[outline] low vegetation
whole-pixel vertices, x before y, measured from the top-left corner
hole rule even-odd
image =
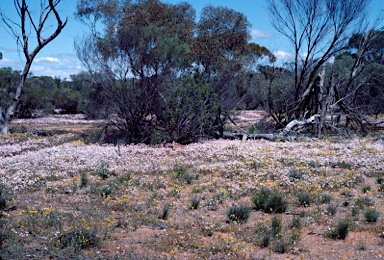
[[[304,138],[294,141],[272,141],[258,140],[238,141],[222,140],[208,141],[186,145],[172,144],[163,146],[86,144],[76,131],[43,136],[33,134],[36,129],[28,134],[16,133],[0,139],[0,258],[5,259],[24,259],[32,257],[44,259],[61,258],[92,259],[180,259],[198,257],[202,259],[253,259],[262,257],[278,259],[295,258],[323,258],[330,251],[340,259],[346,251],[355,258],[366,259],[378,253],[384,241],[382,234],[384,229],[382,181],[384,145],[377,137],[324,140]],[[43,119],[16,121],[15,130],[28,123],[31,128]],[[321,249],[326,244],[328,251]]]

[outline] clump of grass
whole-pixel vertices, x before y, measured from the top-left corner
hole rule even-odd
[[[304,191],[297,193],[297,200],[300,206],[304,206],[305,207],[310,206],[310,205],[313,201],[313,199],[310,193]]]
[[[178,164],[177,164],[173,167],[172,174],[175,178],[181,180],[179,181],[184,182],[188,184],[191,184],[194,179],[198,179],[199,177],[199,175],[195,175],[195,176],[189,173],[188,170],[187,166]]]
[[[367,206],[371,206],[375,203],[374,202],[370,197],[366,196],[359,196],[355,201],[355,205],[361,207],[359,208],[363,208]]]
[[[291,181],[300,180],[302,179],[302,174],[299,170],[293,169],[295,170],[290,171],[287,176],[288,176]]]
[[[228,217],[230,221],[241,223],[245,223],[248,219],[250,215],[251,210],[249,207],[242,205],[236,205],[238,206],[233,206],[228,209],[227,214]]]
[[[300,217],[296,215],[293,215],[292,219],[291,228],[298,229],[302,228],[300,227],[302,226]]]
[[[167,220],[169,216],[169,212],[170,206],[169,204],[165,204],[163,207],[161,215],[158,217],[163,220]]]
[[[189,208],[192,209],[197,209],[199,205],[200,201],[200,198],[198,198],[194,196],[195,197],[192,197],[189,204]]]
[[[64,233],[59,235],[56,239],[56,246],[60,248],[67,248],[69,247],[74,249],[75,251],[97,246],[101,243],[101,239],[94,230],[85,228],[80,228],[82,229],[77,229],[72,231],[68,231]]]
[[[327,214],[331,216],[334,216],[336,214],[338,207],[336,205],[332,204],[330,204],[326,209]]]
[[[350,170],[352,169],[352,165],[351,164],[344,161],[339,161],[341,162],[333,163],[332,162],[331,167],[334,168],[340,168]]]
[[[380,176],[379,177],[378,176],[376,180],[378,184],[384,184],[384,177]]]
[[[371,187],[369,186],[365,186],[362,188],[362,192],[365,194],[369,192],[370,190],[371,192]]]
[[[89,182],[86,172],[82,171],[80,174],[80,187],[81,189],[85,187],[87,187],[87,186]]]
[[[129,172],[126,173],[117,177],[115,181],[116,183],[121,184],[126,183],[124,182],[129,182],[132,178],[132,174]]]
[[[344,240],[348,236],[350,229],[350,220],[348,219],[339,219],[336,226],[328,232],[325,234],[329,237],[333,239],[340,239]]]
[[[272,249],[274,252],[283,254],[288,252],[289,251],[291,246],[290,245],[288,241],[284,238],[276,240],[275,240],[272,245]]]
[[[370,223],[376,223],[380,215],[380,211],[379,213],[376,209],[369,209],[364,212],[364,214],[365,220]]]
[[[331,195],[327,194],[321,194],[319,197],[319,202],[325,204],[329,204],[333,199],[333,197]]]
[[[351,212],[352,216],[354,216],[354,217],[359,215],[360,211],[361,210],[357,207],[352,207]]]
[[[280,192],[276,191],[273,191],[267,188],[263,187],[251,198],[252,201],[256,210],[261,210],[267,213],[281,213],[285,212],[288,206],[288,202],[287,201]]]
[[[109,178],[111,174],[108,168],[109,168],[109,165],[108,164],[103,162],[103,163],[100,164],[97,170],[97,172],[96,172],[99,177],[104,180]]]
[[[275,216],[272,218],[271,229],[271,236],[274,237],[279,237],[281,236],[282,226],[282,221],[281,217]]]

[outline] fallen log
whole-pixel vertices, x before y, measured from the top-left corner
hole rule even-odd
[[[263,139],[272,140],[280,138],[283,138],[287,136],[291,133],[296,132],[301,129],[309,125],[313,125],[313,124],[317,123],[318,119],[321,116],[316,114],[309,118],[305,120],[294,120],[290,122],[287,126],[278,133],[274,134],[248,134],[244,132],[239,133],[235,132],[234,133],[230,132],[224,132],[222,137],[225,139],[238,140],[250,140]]]

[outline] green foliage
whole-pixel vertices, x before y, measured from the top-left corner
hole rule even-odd
[[[370,223],[376,223],[380,215],[380,212],[375,209],[369,209],[364,212],[364,214],[365,220]]]
[[[292,219],[291,228],[300,229],[302,225],[301,220],[301,218],[299,216],[295,215],[293,215]]]
[[[83,170],[80,174],[80,188],[83,188],[87,186],[89,182],[87,175],[88,174],[84,171]]]
[[[364,194],[369,192],[371,189],[371,187],[369,186],[364,186],[362,189],[362,191]]]
[[[271,190],[265,187],[262,187],[251,199],[253,203],[256,210],[260,210],[264,211],[268,213],[284,213],[286,210],[288,206],[288,202],[286,200],[280,192]]]
[[[169,216],[169,212],[170,206],[169,204],[165,204],[163,207],[162,212],[159,218],[163,220],[167,220]]]
[[[76,230],[70,231],[65,232],[59,235],[56,239],[56,246],[60,248],[70,248],[76,251],[98,246],[100,244],[101,240],[98,236],[96,232],[95,231],[97,230],[89,230],[85,228],[77,228]]]
[[[305,191],[300,191],[302,192],[298,192],[297,197],[298,204],[301,206],[307,207],[308,206],[313,202],[313,198],[311,194]]]
[[[332,201],[333,197],[331,195],[327,194],[321,194],[319,197],[319,202],[324,204],[328,204]]]
[[[292,181],[297,181],[301,179],[302,177],[302,173],[298,170],[296,169],[292,169],[294,170],[291,170],[288,174],[289,179]]]
[[[192,209],[197,209],[199,205],[200,201],[200,198],[194,196],[194,197],[191,198],[189,204],[189,208]]]
[[[242,205],[235,205],[231,207],[230,207],[227,212],[227,215],[230,221],[241,223],[245,223],[248,219],[250,215],[251,210],[249,207]]]
[[[339,219],[336,226],[326,233],[327,236],[333,239],[340,239],[344,240],[348,236],[350,229],[350,220],[348,219]]]
[[[96,172],[96,173],[101,179],[105,180],[109,178],[111,174],[108,168],[109,168],[109,165],[107,163],[101,162],[99,166]]]
[[[327,206],[326,211],[328,215],[333,216],[336,214],[338,207],[336,205],[332,204],[331,204]]]
[[[355,205],[361,208],[368,207],[366,206],[371,206],[375,203],[374,202],[369,196],[360,196],[356,199],[355,200]]]
[[[359,207],[352,207],[351,211],[351,215],[354,217],[357,217],[360,213],[360,211]]]
[[[282,228],[282,221],[281,217],[277,216],[275,216],[272,218],[271,229],[271,236],[274,237],[279,237],[283,234],[281,234]]]

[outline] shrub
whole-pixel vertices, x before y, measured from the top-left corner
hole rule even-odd
[[[301,225],[301,220],[299,216],[293,215],[292,219],[291,228],[300,229],[302,224]]]
[[[172,174],[173,176],[178,179],[182,182],[186,182],[187,184],[191,184],[193,179],[197,179],[199,175],[195,175],[195,176],[189,173],[187,169],[188,169],[186,165],[183,165],[177,164],[173,167]]]
[[[248,219],[250,215],[251,210],[249,207],[242,205],[238,205],[240,206],[234,206],[230,207],[228,211],[227,210],[227,215],[230,221],[235,221],[241,223],[245,223]]]
[[[266,212],[267,213],[281,213],[285,212],[288,206],[288,203],[280,192],[270,190],[270,189],[263,187],[252,197],[252,201],[256,210],[262,210]]]
[[[282,225],[282,221],[280,217],[276,216],[274,216],[272,220],[271,227],[271,236],[274,237],[280,237],[281,235]]]
[[[327,194],[322,194],[321,196],[320,194],[319,201],[319,202],[325,204],[329,204],[333,198],[331,195]]]
[[[377,183],[379,184],[383,184],[384,182],[384,177],[380,176],[378,177],[377,178]]]
[[[57,237],[56,242],[57,246],[61,248],[65,248],[70,247],[76,250],[89,248],[92,247],[96,246],[100,244],[101,240],[97,235],[97,231],[96,233],[95,230],[85,228],[81,228],[73,231],[68,231],[62,234]]]
[[[365,211],[364,216],[366,221],[370,223],[376,223],[380,215],[380,212],[376,211],[376,209],[367,209],[369,210]]]
[[[87,186],[89,182],[89,180],[88,180],[86,172],[81,172],[80,183],[80,188],[83,188]]]
[[[189,208],[192,209],[197,209],[199,205],[200,201],[200,199],[196,197],[192,197],[191,201],[190,199]]]
[[[267,203],[268,205],[268,200],[272,194],[272,192],[270,189],[263,187],[252,197],[252,202],[253,202],[255,206],[253,207],[257,210],[265,210]]]
[[[358,206],[362,208],[364,208],[366,206],[371,206],[375,203],[374,202],[370,197],[366,196],[359,196],[355,201],[356,206]]]
[[[110,172],[108,168],[109,168],[108,164],[104,163],[102,163],[99,166],[98,170],[97,168],[97,175],[103,179],[104,180],[109,178],[110,176]]]
[[[360,211],[358,207],[352,207],[351,212],[352,216],[356,217],[357,216],[359,215]]]
[[[304,206],[305,207],[310,206],[310,205],[313,201],[312,196],[307,192],[301,192],[297,194],[297,196],[298,202],[300,206]]]
[[[335,239],[341,239],[345,240],[348,235],[350,228],[350,223],[349,219],[339,219],[337,223],[336,227],[335,227],[327,233],[326,233],[330,238]]]
[[[328,214],[328,215],[333,216],[336,214],[337,210],[338,207],[333,204],[330,204],[326,209],[326,210]]]
[[[301,180],[302,176],[302,173],[298,170],[295,169],[291,171],[288,174],[288,176],[291,181],[300,180]]]
[[[162,213],[159,218],[163,220],[167,220],[169,215],[169,208],[170,208],[169,204],[165,204],[163,208]]]
[[[365,186],[362,188],[362,192],[365,194],[368,193],[371,189],[371,187],[369,186]]]

